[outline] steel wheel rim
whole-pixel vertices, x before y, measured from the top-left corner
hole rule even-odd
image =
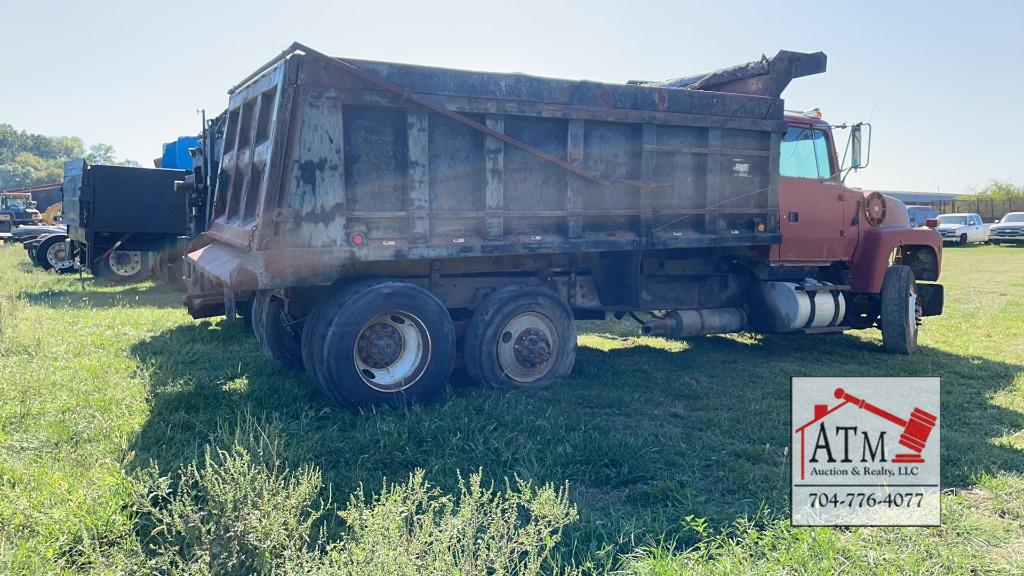
[[[46,254],[47,260],[52,267],[56,269],[62,269],[71,265],[71,261],[68,256],[64,243],[56,243],[48,247]]]
[[[908,298],[908,324],[912,338],[916,339],[919,321],[922,312],[922,308],[916,291],[916,287],[912,284],[910,287]]]
[[[139,272],[142,268],[142,261],[141,252],[137,251],[113,251],[108,257],[108,264],[111,270],[118,276],[131,276]]]
[[[535,311],[529,311],[515,316],[506,323],[498,334],[497,351],[498,362],[504,374],[516,381],[526,383],[535,382],[548,374],[555,363],[559,343],[558,334],[553,322],[547,316]]]
[[[363,325],[356,337],[353,346],[353,358],[356,371],[367,386],[382,392],[397,392],[405,389],[417,382],[426,370],[431,356],[431,346],[430,335],[422,321],[413,314],[402,311],[391,311],[372,318]]]

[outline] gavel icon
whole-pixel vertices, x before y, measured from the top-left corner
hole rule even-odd
[[[898,443],[903,446],[913,451],[913,453],[896,454],[891,460],[895,463],[923,463],[924,459],[921,455],[930,434],[937,422],[937,417],[916,407],[912,411],[908,420],[903,419],[846,392],[841,388],[837,388],[834,393],[837,399],[848,401],[858,407],[887,420],[903,428]]]

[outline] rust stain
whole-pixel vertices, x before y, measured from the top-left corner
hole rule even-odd
[[[663,111],[668,108],[668,93],[664,90],[658,90],[655,94],[655,98],[658,110]]]

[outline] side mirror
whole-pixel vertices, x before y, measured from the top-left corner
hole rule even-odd
[[[851,168],[857,169],[861,167],[862,159],[862,129],[860,124],[852,126],[851,133],[851,143],[852,157]]]
[[[995,219],[993,223],[996,224],[1000,223],[1000,220],[1002,219]]]

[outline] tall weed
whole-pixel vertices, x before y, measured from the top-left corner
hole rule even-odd
[[[577,519],[577,510],[568,501],[568,486],[537,486],[522,480],[506,481],[501,489],[484,482],[480,471],[461,481],[458,493],[451,496],[430,485],[423,470],[413,472],[404,483],[384,483],[377,494],[369,496],[360,488],[342,509],[333,506],[319,469],[309,463],[290,469],[279,455],[280,436],[274,429],[245,415],[234,432],[222,430],[218,437],[228,445],[210,444],[196,460],[170,475],[161,475],[154,464],[135,473],[138,540],[148,559],[144,572],[179,574],[389,574],[529,575],[555,571],[551,553],[566,525]],[[328,531],[328,523],[337,520],[340,530]]]

